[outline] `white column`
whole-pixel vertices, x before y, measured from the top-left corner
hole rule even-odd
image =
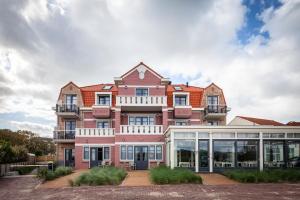
[[[209,172],[213,172],[213,148],[212,135],[212,131],[210,131],[209,134]]]
[[[174,133],[172,130],[170,133],[170,153],[171,165],[171,169],[174,169],[175,163],[174,148],[174,144],[175,146],[174,141]]]
[[[198,138],[198,132],[196,132],[195,137],[196,141],[195,142],[195,171],[198,172],[199,172],[199,154],[198,156],[199,151],[198,146],[199,148],[198,141],[199,141]]]
[[[264,156],[263,155],[263,134],[261,131],[259,134],[259,167],[260,171],[263,171],[263,163],[264,165],[263,160]]]

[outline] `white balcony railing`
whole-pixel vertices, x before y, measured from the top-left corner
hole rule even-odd
[[[167,106],[167,97],[165,96],[117,96],[116,101],[116,105],[119,106]]]
[[[115,129],[113,128],[77,128],[76,131],[76,137],[111,137],[115,135]]]
[[[121,125],[120,128],[120,134],[163,134],[163,126],[161,125]]]

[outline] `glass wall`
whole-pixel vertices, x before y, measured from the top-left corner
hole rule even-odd
[[[195,166],[195,140],[175,140],[175,147],[174,145],[175,153],[175,167],[181,167],[194,168]]]
[[[254,168],[258,167],[258,141],[237,141],[237,167],[250,168]]]
[[[300,141],[287,141],[288,152],[287,167],[293,168],[298,167],[300,167]]]
[[[268,168],[277,167],[284,167],[285,164],[284,159],[284,142],[282,141],[264,141],[264,167]]]
[[[217,168],[231,168],[235,166],[235,142],[233,141],[214,141],[213,144],[213,149],[214,161],[213,159],[214,164],[213,166]]]

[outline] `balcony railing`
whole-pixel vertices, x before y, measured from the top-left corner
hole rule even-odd
[[[121,125],[120,128],[120,134],[163,134],[163,126],[161,125]]]
[[[226,106],[216,105],[209,105],[205,108],[204,113],[205,111],[205,115],[212,114],[226,114],[229,110],[230,109]]]
[[[75,138],[75,130],[55,130],[54,133],[53,137],[55,141],[56,140],[74,140]]]
[[[76,131],[76,137],[105,137],[114,136],[115,134],[115,129],[113,128],[77,128]]]
[[[117,96],[116,103],[117,106],[166,106],[167,104],[167,97],[165,96]]]
[[[73,113],[79,115],[79,107],[77,105],[73,104],[56,104],[56,112],[59,113]]]

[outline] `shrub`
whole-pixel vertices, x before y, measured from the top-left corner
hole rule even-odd
[[[156,183],[157,184],[170,184],[189,183],[202,183],[202,178],[191,171],[187,169],[181,168],[177,168],[172,170],[169,168],[165,166],[160,166],[150,170],[150,175],[152,182]]]
[[[38,170],[37,177],[38,177],[45,180],[52,180],[59,177],[67,175],[72,173],[72,168],[70,167],[58,167],[54,172],[49,170],[45,168],[42,168]]]
[[[224,175],[231,179],[233,179],[240,182],[249,183],[266,183],[287,182],[299,182],[300,180],[300,171],[295,169],[271,169],[263,171],[251,170],[230,170],[223,172]]]
[[[15,170],[19,172],[20,175],[23,175],[31,173],[36,167],[34,166],[22,166],[20,167],[16,167]]]
[[[72,184],[75,186],[86,185],[116,185],[120,184],[125,177],[126,177],[127,173],[124,169],[122,169],[114,167],[102,168],[97,167],[93,168],[88,172],[82,174],[78,177],[75,180]]]

